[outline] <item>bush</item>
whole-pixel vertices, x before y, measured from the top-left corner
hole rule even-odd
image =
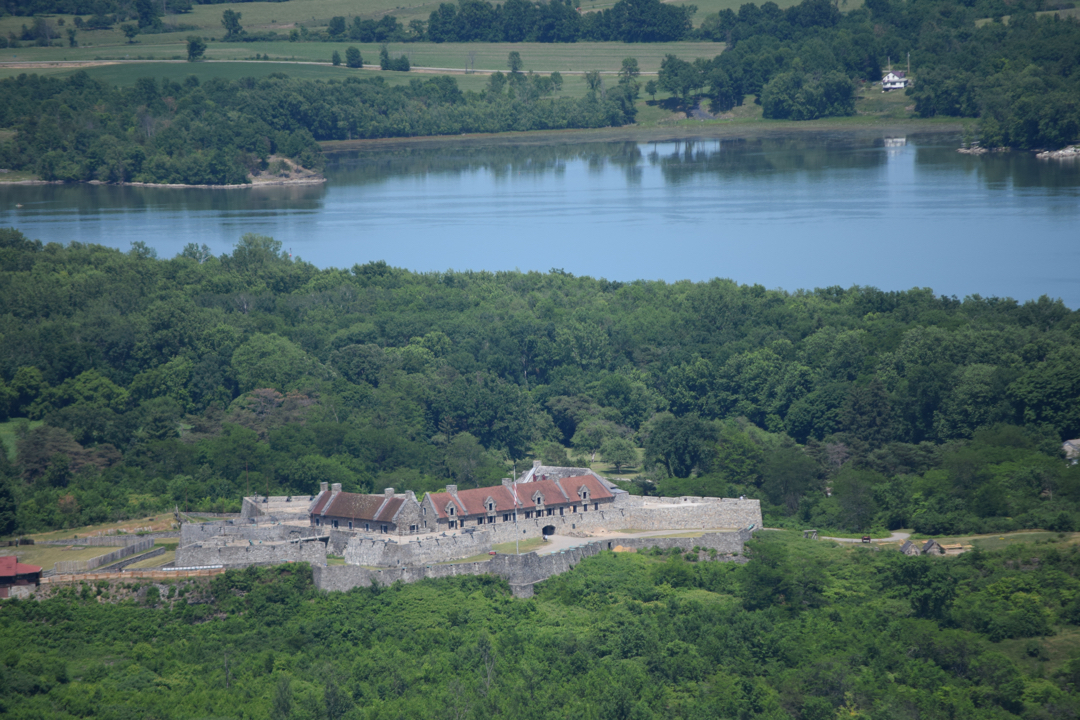
[[[360,68],[363,66],[363,62],[361,54],[358,48],[350,46],[346,51],[346,55],[345,58],[347,67],[352,68]]]

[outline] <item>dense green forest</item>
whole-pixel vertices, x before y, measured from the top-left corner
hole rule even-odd
[[[15,136],[0,146],[0,167],[31,170],[45,180],[209,184],[243,184],[250,172],[266,168],[271,154],[287,155],[311,170],[323,166],[317,141],[328,140],[572,128],[603,127],[633,122],[635,89],[623,83],[607,90],[598,87],[581,99],[551,98],[561,81],[557,78],[515,72],[494,74],[485,92],[462,92],[453,78],[443,75],[392,88],[381,78],[349,78],[343,82],[295,81],[277,73],[264,80],[244,79],[233,82],[216,79],[201,83],[192,75],[184,83],[141,79],[131,88],[113,87],[78,73],[64,80],[32,75],[0,80],[0,94],[7,100],[0,108],[0,127],[17,129]]]
[[[995,532],[1027,527],[1080,528],[1080,467],[1064,462],[1060,442],[1080,435],[1080,315],[1058,301],[939,297],[927,288],[895,293],[860,287],[784,292],[730,282],[616,282],[553,271],[411,273],[379,262],[322,270],[282,252],[279,242],[250,234],[220,258],[193,244],[173,259],[159,259],[143,244],[124,252],[98,246],[43,244],[6,229],[0,236],[0,417],[17,436],[15,456],[0,458],[0,534],[88,524],[182,505],[190,509],[235,508],[243,493],[308,494],[322,481],[341,482],[347,490],[434,489],[452,479],[464,486],[495,482],[534,456],[559,465],[606,457],[627,466],[626,446],[645,448],[633,492],[759,497],[770,524],[864,529],[912,527],[923,533]]]
[[[76,585],[49,600],[0,603],[0,713],[12,719],[250,717],[277,720],[411,718],[544,718],[752,720],[1060,719],[1077,717],[1080,658],[1076,653],[1080,607],[1080,553],[1075,545],[1053,542],[948,558],[909,557],[893,552],[846,549],[767,532],[750,544],[752,560],[745,566],[697,560],[697,554],[601,554],[538,586],[535,598],[517,601],[499,578],[468,577],[331,593],[316,591],[306,566],[231,571],[202,583]]]

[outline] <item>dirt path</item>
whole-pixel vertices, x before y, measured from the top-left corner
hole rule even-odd
[[[910,538],[910,533],[898,532],[893,532],[889,538],[879,539],[872,539],[871,543],[882,543],[901,542]],[[832,540],[837,542],[852,543],[859,543],[863,541],[859,538],[845,538],[827,537],[823,536],[819,539]]]

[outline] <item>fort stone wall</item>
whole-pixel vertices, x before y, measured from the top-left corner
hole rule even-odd
[[[356,537],[350,540],[344,552],[345,561],[349,564],[385,567],[395,567],[436,563],[471,556],[490,551],[493,543],[492,533],[478,532],[442,537],[431,537],[421,540],[406,542],[395,542],[377,537],[363,536]]]
[[[356,587],[366,587],[376,582],[380,585],[388,585],[397,581],[414,582],[427,578],[440,578],[467,575],[495,575],[506,579],[516,597],[532,597],[534,584],[569,570],[584,559],[619,546],[629,549],[643,549],[655,547],[688,551],[696,547],[717,552],[716,559],[722,561],[746,562],[742,555],[745,541],[753,536],[749,530],[728,533],[707,533],[695,538],[640,538],[593,541],[560,552],[542,556],[535,553],[520,555],[499,554],[487,561],[444,565],[403,566],[376,570],[355,565],[325,566],[314,566],[314,580],[317,587],[329,591],[347,591]]]
[[[240,546],[224,546],[196,544],[178,548],[174,565],[178,567],[199,567],[219,565],[230,566],[243,566],[259,564],[274,564],[290,562],[306,562],[314,566],[326,566],[326,546],[321,542],[314,542],[268,544]]]
[[[245,540],[253,542],[271,542],[287,540],[296,540],[325,534],[324,529],[305,526],[287,525],[252,525],[225,521],[208,523],[184,523],[181,527],[179,547],[200,543],[241,541]]]

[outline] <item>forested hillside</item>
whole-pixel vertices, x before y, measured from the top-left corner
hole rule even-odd
[[[891,720],[990,720],[1074,718],[1079,710],[1080,659],[1076,659],[1080,558],[1075,545],[1054,542],[953,558],[906,557],[896,552],[873,552],[763,533],[747,566],[698,561],[698,556],[603,553],[540,585],[535,599],[514,600],[503,580],[469,577],[331,593],[314,591],[306,566],[231,571],[205,583],[77,585],[49,601],[6,601],[0,605],[0,712],[12,718],[253,717],[277,720],[409,718],[550,718],[742,720],[830,720],[837,717]]]
[[[323,271],[281,252],[280,242],[247,235],[225,256],[192,245],[176,258],[159,259],[144,245],[125,253],[97,246],[44,244],[7,229],[0,237],[0,416],[17,435],[15,456],[1,457],[0,534],[90,523],[169,507],[234,509],[244,492],[310,494],[320,481],[341,482],[347,490],[433,489],[452,479],[464,486],[497,481],[534,456],[559,464],[599,457],[635,466],[625,447],[644,447],[644,471],[630,487],[635,491],[762,497],[768,522],[853,529],[913,527],[924,532],[1006,531],[1020,526],[1071,530],[1080,520],[1080,468],[1065,463],[1060,442],[1080,435],[1080,314],[1048,298],[1021,303],[1003,298],[940,298],[927,288],[895,293],[860,287],[786,292],[716,280],[706,283],[618,282],[563,273],[477,272],[413,273],[376,262]]]

